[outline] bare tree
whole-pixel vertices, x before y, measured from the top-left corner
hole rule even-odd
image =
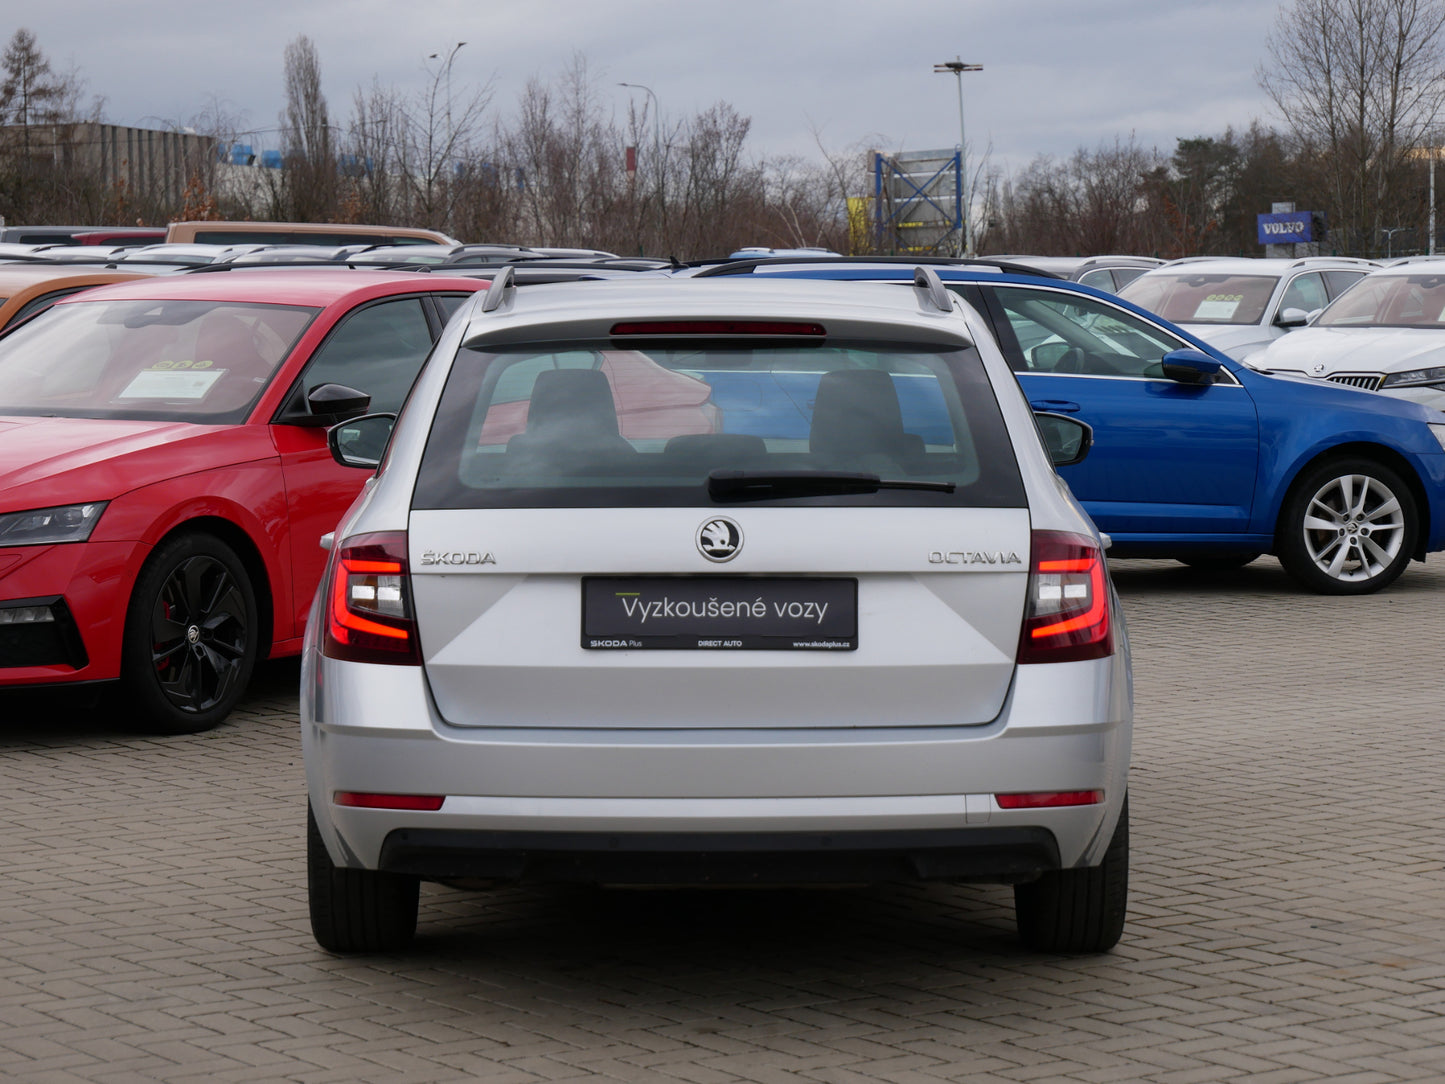
[[[1382,225],[1400,212],[1399,184],[1409,155],[1430,134],[1445,96],[1441,51],[1445,40],[1445,0],[1298,0],[1281,10],[1267,44],[1271,63],[1258,71],[1258,79],[1302,144],[1318,149],[1332,167],[1329,211],[1335,228],[1363,237],[1354,246],[1376,251]]]
[[[284,81],[286,106],[280,119],[285,141],[285,168],[272,180],[271,201],[277,217],[301,221],[325,221],[336,217],[338,188],[336,147],[326,99],[321,87],[320,59],[314,44],[306,35],[300,35],[289,44],[284,51]]]
[[[5,153],[0,156],[0,215],[38,222],[95,199],[97,180],[77,158],[76,125],[83,120],[80,103],[84,84],[75,73],[56,73],[39,47],[34,33],[22,27],[14,33],[0,60],[0,147]],[[90,119],[98,118],[100,105],[96,102]]]

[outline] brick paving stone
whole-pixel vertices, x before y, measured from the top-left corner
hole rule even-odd
[[[1445,638],[1438,635],[1445,560],[1413,567],[1387,592],[1354,600],[1306,595],[1267,557],[1233,573],[1203,576],[1167,562],[1114,562],[1135,651],[1137,709],[1131,909],[1123,943],[1108,956],[1060,960],[1023,951],[1013,937],[1010,892],[996,887],[884,886],[831,892],[610,892],[573,889],[506,889],[480,896],[426,885],[418,945],[406,956],[338,960],[310,942],[304,891],[304,783],[296,731],[295,663],[267,664],[242,710],[216,732],[176,738],[124,734],[71,704],[38,696],[0,698],[0,1078],[30,1084],[437,1082],[621,1081],[1028,1084],[1257,1082],[1378,1084],[1445,1079],[1445,806],[1438,798],[1445,759]]]

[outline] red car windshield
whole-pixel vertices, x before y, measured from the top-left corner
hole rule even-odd
[[[242,421],[318,310],[305,307],[219,301],[115,300],[79,302],[54,307],[0,340],[0,414],[191,421],[213,423]]]

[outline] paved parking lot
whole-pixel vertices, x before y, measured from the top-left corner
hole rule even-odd
[[[1445,562],[1437,558],[1379,596],[1339,600],[1301,594],[1268,558],[1236,573],[1205,578],[1170,563],[1116,563],[1135,648],[1137,723],[1132,789],[1134,859],[1130,917],[1121,946],[1107,957],[1055,958],[1024,953],[1013,939],[1010,893],[996,888],[891,888],[736,892],[513,890],[480,896],[424,887],[418,946],[408,957],[336,959],[314,948],[306,921],[303,864],[304,791],[295,723],[295,664],[270,665],[241,714],[209,735],[152,739],[113,732],[89,713],[47,701],[0,701],[0,1079],[23,1081],[627,1081],[1004,1082],[1420,1081],[1445,1079],[1445,634]]]

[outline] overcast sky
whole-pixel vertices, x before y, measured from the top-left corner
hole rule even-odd
[[[52,0],[47,4],[0,0],[9,28],[28,26],[56,68],[74,67],[114,124],[183,124],[214,100],[250,128],[274,130],[283,102],[283,51],[301,33],[316,43],[333,120],[345,123],[354,90],[374,79],[412,91],[428,82],[427,54],[445,55],[461,40],[452,69],[453,97],[490,83],[494,113],[510,117],[529,78],[555,83],[576,54],[585,58],[601,99],[625,119],[629,92],[617,82],[645,83],[659,100],[665,121],[683,119],[722,100],[753,121],[750,154],[818,156],[815,132],[831,153],[865,143],[892,151],[952,147],[959,139],[956,77],[933,73],[933,64],[958,57],[985,67],[962,77],[970,159],[987,152],[1004,169],[1019,169],[1040,153],[1059,157],[1121,137],[1171,153],[1178,137],[1214,134],[1258,120],[1281,123],[1255,80],[1280,3],[1270,0],[920,0],[905,4],[862,0],[411,0],[256,0],[224,4],[211,0]],[[255,135],[257,147],[277,145],[274,132]]]

